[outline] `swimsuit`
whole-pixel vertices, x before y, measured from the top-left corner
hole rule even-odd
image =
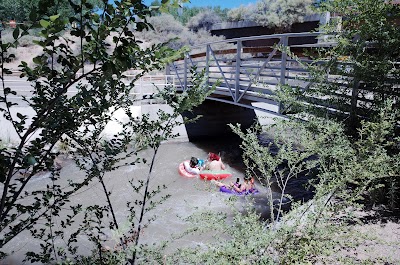
[[[200,169],[196,167],[194,168],[191,167],[188,161],[185,161],[184,163],[184,167],[186,171],[192,174],[198,175],[200,173]]]

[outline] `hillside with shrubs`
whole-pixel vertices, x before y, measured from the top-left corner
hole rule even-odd
[[[149,16],[145,19],[152,25],[151,29],[140,31],[136,31],[132,28],[136,35],[136,38],[140,41],[139,45],[144,48],[150,47],[151,45],[164,43],[169,47],[176,50],[186,47],[191,48],[189,47],[211,42],[219,41],[225,38],[221,36],[213,36],[210,32],[211,27],[215,24],[226,20],[228,9],[213,8],[209,7],[205,8],[195,8],[185,8],[182,15],[178,14],[176,9],[171,9],[167,12],[161,12],[156,8],[153,15]],[[33,45],[33,41],[37,41],[41,39],[39,32],[31,31],[31,34],[24,36],[19,39],[17,44],[18,48],[18,52],[13,60],[8,66],[13,70],[17,70],[21,61],[31,62],[33,58],[41,53],[40,47]],[[2,39],[4,43],[13,42],[13,29],[6,24],[2,34]],[[69,31],[64,31],[64,38],[73,40],[75,37],[70,35]],[[79,51],[78,43],[75,43],[71,49]],[[192,52],[204,52],[204,50],[194,48]],[[154,8],[161,4],[157,1],[153,2]],[[10,48],[10,52],[16,51],[16,48]],[[113,40],[109,39],[107,43],[111,44]],[[226,44],[220,48],[226,48]]]
[[[210,42],[216,42],[224,39],[224,37],[212,35],[210,31],[214,25],[229,21],[233,22],[238,21],[253,21],[263,26],[289,29],[291,24],[302,21],[305,15],[312,13],[313,0],[300,1],[296,0],[285,1],[279,0],[259,0],[246,6],[242,5],[236,8],[206,7],[170,7],[166,10],[160,10],[161,2],[156,0],[149,5],[153,8],[151,15],[147,17],[147,21],[154,27],[150,29],[136,32],[136,37],[141,41],[140,45],[143,47],[149,47],[155,44],[166,43],[168,47],[175,49],[179,49],[183,47],[190,47]],[[14,4],[8,1],[0,3],[0,20],[5,21],[14,17],[9,14],[18,14],[20,23],[28,23],[29,19],[28,14],[30,9],[34,8],[39,2],[35,0],[26,6],[22,0],[19,0]],[[19,64],[22,60],[29,61],[40,53],[40,49],[31,45],[33,40],[40,40],[39,34],[33,31],[30,35],[24,36],[18,40],[18,44],[19,48],[16,57],[10,65],[11,69],[17,69]],[[4,42],[10,42],[13,38],[12,33],[13,29],[4,24],[5,29],[2,33],[2,38]],[[65,6],[61,6],[61,12],[66,15],[70,15],[71,11]],[[90,1],[94,7],[100,6],[100,1],[95,0]],[[195,48],[191,52],[204,52],[204,48]],[[65,38],[71,38],[69,32],[65,31]],[[220,48],[227,49],[226,44],[222,44]],[[220,49],[218,45],[214,45],[215,49]]]
[[[227,20],[232,22],[241,21],[253,21],[262,26],[273,28],[278,28],[282,30],[288,30],[292,24],[296,23],[303,22],[305,16],[318,12],[313,8],[316,1],[312,0],[260,0],[256,2],[246,5],[242,5],[236,8],[231,9],[227,14]]]

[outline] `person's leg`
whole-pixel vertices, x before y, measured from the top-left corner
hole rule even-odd
[[[227,186],[225,184],[216,180],[211,180],[211,184],[212,183],[218,186],[218,187]]]
[[[200,169],[198,168],[191,168],[191,173],[198,175],[200,174]]]

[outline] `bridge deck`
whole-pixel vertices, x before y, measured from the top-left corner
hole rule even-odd
[[[166,72],[176,75],[175,87],[180,90],[190,89],[192,77],[190,71],[194,66],[197,72],[205,71],[209,85],[217,84],[216,89],[209,99],[261,110],[267,112],[271,112],[270,108],[265,109],[254,106],[251,102],[262,102],[280,106],[273,96],[279,86],[285,85],[307,89],[310,85],[310,73],[305,65],[312,62],[310,56],[316,48],[333,46],[334,43],[320,40],[326,40],[328,36],[323,36],[319,33],[294,33],[285,34],[258,36],[224,40],[193,47],[193,52],[185,54],[185,57],[171,64]],[[253,40],[263,44],[263,46],[253,47],[249,46]]]
[[[289,106],[285,106],[277,102],[276,92],[284,86],[296,89],[300,92],[298,99],[305,104],[312,104],[316,107],[323,109],[329,112],[341,113],[345,118],[351,111],[366,118],[377,96],[383,97],[374,93],[374,88],[362,81],[357,82],[357,87],[353,86],[353,78],[349,75],[339,76],[331,74],[328,69],[321,80],[317,81],[309,71],[309,66],[323,66],[326,62],[322,60],[317,61],[313,60],[319,49],[332,47],[336,45],[334,36],[325,35],[321,33],[314,33],[297,33],[257,36],[230,39],[196,46],[181,59],[174,62],[168,67],[167,72],[175,76],[175,85],[178,90],[184,91],[190,89],[192,79],[191,70],[194,66],[197,72],[205,71],[209,85],[217,84],[215,91],[208,99],[236,105],[262,111],[284,117],[292,111]],[[320,85],[332,84],[328,95],[320,96],[315,93],[301,93],[303,91],[312,92]],[[341,59],[336,66],[349,71],[343,71],[351,74],[353,65]],[[390,95],[398,97],[399,93],[393,90]],[[393,83],[393,77],[388,77],[387,83]],[[254,42],[259,46],[253,47]],[[393,85],[398,88],[397,83]]]

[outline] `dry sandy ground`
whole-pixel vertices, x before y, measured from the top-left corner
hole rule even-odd
[[[367,259],[374,259],[376,263],[387,264],[400,264],[400,226],[398,222],[389,221],[385,222],[379,221],[379,222],[356,227],[357,230],[367,234],[372,237],[370,240],[366,240],[365,243],[360,246],[356,249],[355,253],[350,251],[349,255],[353,255],[361,261]]]
[[[359,245],[354,247],[345,249],[338,253],[338,258],[344,258],[344,261],[336,263],[339,264],[382,264],[386,265],[393,264],[400,264],[400,217],[399,213],[391,213],[380,211],[368,211],[360,213],[363,224],[358,224],[353,226],[353,230],[358,237]]]

